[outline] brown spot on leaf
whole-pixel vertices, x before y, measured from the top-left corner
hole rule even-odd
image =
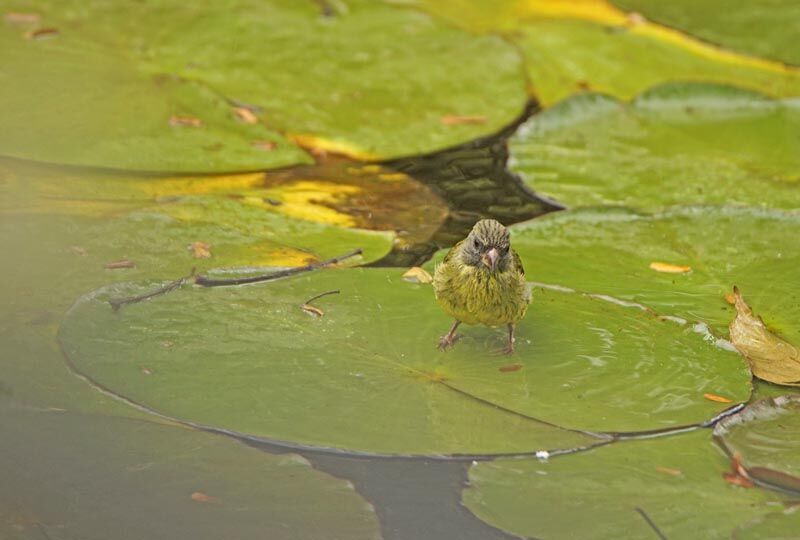
[[[39,22],[41,18],[40,13],[30,12],[6,12],[4,15],[4,19],[7,23],[14,24],[34,24]]]
[[[482,124],[486,123],[487,119],[486,115],[445,115],[440,118],[441,123],[444,125]]]
[[[252,141],[252,146],[257,149],[264,151],[272,151],[277,147],[277,143],[273,141],[262,140]]]
[[[237,119],[244,123],[249,124],[254,124],[258,123],[258,117],[253,111],[248,108],[244,107],[234,107],[233,111]]]
[[[43,27],[30,30],[24,34],[25,39],[32,40],[41,40],[53,38],[57,37],[60,33],[58,29],[53,27]]]
[[[136,266],[135,262],[131,260],[127,259],[121,259],[119,260],[113,261],[106,263],[105,268],[108,269],[124,269],[135,268]]]
[[[169,125],[179,127],[194,127],[196,128],[202,126],[202,122],[199,118],[187,116],[176,115],[172,115],[169,120]]]
[[[325,314],[320,308],[307,304],[302,304],[300,307],[304,312],[312,316],[317,317],[321,317]]]
[[[205,503],[218,503],[219,499],[215,497],[210,496],[207,494],[199,491],[191,493],[191,499],[196,502]]]
[[[210,249],[211,249],[211,245],[207,243],[199,241],[194,241],[189,247],[192,253],[194,258],[201,259],[211,258],[212,256]]]
[[[661,466],[656,466],[656,471],[665,474],[676,477],[683,476],[682,470],[673,468]]]
[[[506,365],[499,368],[499,371],[505,373],[511,372],[515,372],[520,370],[523,368],[523,364],[519,363],[513,363],[515,364]]]

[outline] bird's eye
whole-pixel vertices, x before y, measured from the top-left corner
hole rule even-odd
[[[473,245],[475,249],[480,249],[481,247],[481,243],[476,237],[473,241]]]

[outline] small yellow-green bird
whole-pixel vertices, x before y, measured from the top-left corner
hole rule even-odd
[[[501,223],[492,219],[484,219],[477,222],[467,237],[452,247],[441,264],[436,267],[433,282],[436,300],[446,313],[456,319],[449,331],[439,339],[439,350],[445,350],[457,341],[456,330],[461,323],[493,326],[506,325],[508,329],[508,341],[506,347],[500,351],[506,354],[513,354],[515,341],[514,332],[515,323],[523,318],[531,301],[530,288],[525,279],[523,266],[517,253],[510,247],[509,232]]]

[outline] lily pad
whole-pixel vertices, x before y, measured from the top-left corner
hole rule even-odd
[[[800,70],[775,62],[726,51],[666,27],[633,17],[602,0],[589,0],[577,2],[525,2],[503,0],[489,4],[473,0],[394,0],[400,3],[417,6],[457,25],[481,33],[499,33],[517,45],[524,58],[532,92],[543,105],[550,106],[574,94],[590,90],[628,99],[653,86],[667,82],[693,81],[729,84],[764,92],[774,97],[795,96],[800,92]],[[794,35],[788,26],[786,35]]]
[[[617,5],[624,9],[638,12],[649,19],[684,31],[705,40],[749,54],[758,55],[793,64],[800,64],[800,53],[796,45],[796,38],[800,31],[800,5],[794,2],[767,0],[757,0],[739,4],[732,10],[730,4],[722,0],[696,2],[685,0],[666,2],[655,0],[611,0]]]
[[[248,125],[236,120],[232,108],[225,99],[203,85],[154,72],[148,72],[131,57],[131,52],[114,45],[95,42],[85,36],[98,21],[48,20],[48,24],[57,25],[62,30],[56,39],[41,41],[24,39],[22,30],[9,25],[0,25],[0,79],[6,82],[0,86],[0,153],[7,156],[68,164],[147,171],[194,171],[217,172],[271,168],[311,162],[311,157],[274,131],[261,124]],[[267,151],[257,146],[257,141],[274,147]],[[127,16],[120,10],[118,17]]]
[[[756,519],[737,528],[732,535],[732,540],[794,540],[796,537],[796,531],[800,529],[800,507],[797,502],[791,503],[786,504],[785,508]]]
[[[303,147],[371,159],[397,157],[440,149],[496,131],[519,115],[527,100],[519,58],[513,46],[494,36],[477,37],[417,12],[365,1],[340,2],[332,13],[323,13],[315,2],[234,0],[198,6],[174,0],[125,6],[123,11],[99,1],[19,2],[18,10],[32,9],[42,14],[42,23],[60,30],[55,40],[25,40],[17,28],[1,27],[2,77],[15,82],[0,90],[0,115],[4,120],[0,153],[43,160],[144,170],[210,171],[267,168],[308,161],[308,156],[275,133],[282,133]],[[258,123],[250,125],[236,121],[233,106],[246,106]],[[169,126],[171,114],[203,120],[203,126]],[[464,115],[474,119],[468,122],[447,121]]]
[[[375,260],[386,254],[392,247],[391,227],[412,228],[422,215],[431,221],[428,227],[416,227],[422,236],[443,217],[443,204],[426,188],[407,177],[391,181],[375,180],[376,192],[403,194],[411,203],[424,199],[432,204],[416,214],[399,202],[383,213],[386,225],[364,219],[358,211],[368,180],[358,183],[341,178],[336,182],[310,170],[299,169],[301,175],[256,173],[224,176],[137,177],[100,171],[86,171],[11,160],[0,160],[0,187],[7,215],[31,214],[42,215],[41,221],[53,220],[55,216],[76,216],[72,228],[80,231],[80,239],[73,237],[70,242],[80,242],[87,255],[94,257],[99,250],[109,258],[97,264],[128,257],[140,267],[169,268],[171,272],[185,273],[196,263],[200,268],[249,265],[294,266],[327,259],[361,247],[365,251],[359,262]],[[195,259],[189,248],[195,241],[210,245],[211,258]],[[350,228],[359,225],[382,230],[373,231]]]
[[[611,204],[646,208],[689,203],[733,204],[792,209],[800,207],[800,137],[800,106],[791,100],[771,100],[765,96],[728,87],[694,84],[670,84],[650,90],[626,104],[604,95],[592,93],[574,97],[531,118],[510,140],[511,166],[532,188],[569,206]]]
[[[650,216],[623,209],[591,208],[550,215],[513,227],[514,235],[512,242],[524,260],[530,279],[567,286],[586,292],[609,295],[621,300],[640,303],[662,315],[669,315],[710,326],[717,336],[724,336],[736,312],[723,298],[737,284],[747,295],[748,302],[770,329],[791,343],[800,343],[800,305],[795,285],[800,277],[800,262],[795,254],[800,252],[800,216],[794,213],[730,207],[697,206],[675,208]],[[654,262],[688,266],[690,271],[678,274],[659,272],[649,267]]]
[[[551,425],[590,431],[631,431],[675,428],[708,420],[729,406],[703,398],[708,391],[724,395],[734,402],[748,399],[750,374],[741,357],[707,342],[689,327],[661,319],[640,309],[578,294],[546,289],[535,291],[532,312],[520,323],[518,353],[510,358],[492,354],[502,343],[502,332],[483,328],[468,329],[453,351],[441,353],[436,350],[437,339],[450,323],[435,303],[430,286],[406,283],[400,270],[344,269],[324,271],[259,287],[219,290],[184,290],[112,314],[106,299],[137,294],[155,285],[115,285],[85,296],[75,305],[61,329],[61,342],[74,368],[109,389],[171,417],[258,437],[310,445],[389,454],[495,454],[567,449],[599,442],[587,434],[557,429]],[[320,317],[300,308],[306,299],[332,289],[342,293],[313,302],[325,314]],[[175,343],[167,350],[159,344],[165,339]],[[142,368],[147,367],[154,375],[143,377]]]
[[[778,494],[758,489],[745,489],[726,483],[722,476],[729,463],[710,441],[707,430],[694,433],[660,439],[615,444],[576,455],[560,457],[544,463],[533,460],[501,460],[477,463],[469,471],[469,487],[463,492],[463,501],[471,511],[486,522],[519,536],[539,538],[651,539],[660,537],[654,527],[666,538],[729,538],[734,526],[773,512],[784,499]]]
[[[357,494],[350,483],[315,470],[304,458],[296,455],[272,455],[241,445],[232,440],[174,426],[159,425],[144,421],[29,408],[2,402],[0,406],[0,427],[3,433],[0,466],[4,472],[0,492],[0,536],[9,539],[58,538],[64,540],[137,539],[164,539],[189,537],[199,539],[239,538],[252,539],[268,537],[275,539],[324,538],[373,540],[380,537],[379,523],[371,505]]]
[[[788,395],[756,401],[741,412],[718,423],[714,431],[715,438],[729,455],[739,455],[748,475],[759,484],[800,495],[800,413],[800,397]]]

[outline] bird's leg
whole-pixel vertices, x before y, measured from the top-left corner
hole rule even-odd
[[[513,323],[509,323],[507,326],[508,330],[508,340],[506,346],[498,352],[501,354],[509,355],[514,353],[514,342],[515,344],[514,330],[515,328]]]
[[[461,324],[461,321],[456,319],[450,328],[447,334],[446,334],[439,339],[438,346],[438,350],[444,351],[455,343],[458,338],[456,331],[457,327]]]

